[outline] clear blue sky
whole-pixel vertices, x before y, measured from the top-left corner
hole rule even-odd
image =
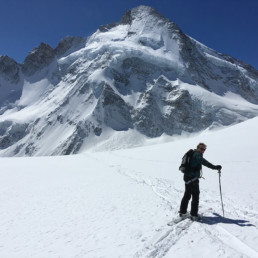
[[[55,48],[60,40],[68,35],[85,37],[91,35],[101,25],[119,21],[125,11],[134,7],[141,5],[147,5],[152,7],[175,23],[181,28],[183,32],[211,48],[222,53],[227,54],[246,62],[258,69],[258,0],[142,0],[0,0],[0,55],[8,55],[21,64],[32,48],[38,46],[40,42],[44,42]]]

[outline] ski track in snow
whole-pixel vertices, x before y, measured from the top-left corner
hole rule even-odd
[[[181,239],[182,237],[186,236],[193,231],[201,235],[205,232],[205,237],[210,239],[211,243],[215,243],[219,247],[216,253],[216,256],[209,255],[209,257],[243,257],[258,258],[258,252],[252,248],[242,240],[237,236],[232,233],[223,226],[220,225],[234,224],[241,227],[251,227],[258,228],[258,213],[254,211],[245,209],[240,209],[234,201],[229,198],[225,198],[224,202],[225,214],[225,218],[215,212],[216,209],[222,213],[220,200],[213,200],[213,198],[207,190],[201,190],[205,198],[204,200],[200,199],[200,203],[205,203],[200,205],[200,210],[206,210],[203,216],[204,220],[201,222],[192,222],[191,220],[187,219],[176,224],[170,227],[164,221],[164,226],[156,229],[157,234],[151,237],[145,244],[142,249],[138,250],[134,256],[135,258],[146,257],[150,258],[173,257],[173,254],[168,254],[171,248],[177,244]],[[156,195],[166,202],[170,209],[173,210],[173,207],[178,207],[178,200],[181,200],[183,191],[176,188],[171,181],[160,178],[153,178],[133,169],[129,169],[120,165],[108,165],[111,167],[115,168],[118,173],[128,177],[135,182],[144,184],[150,187]],[[157,160],[151,160],[136,158],[138,160],[144,162],[159,163],[168,162]],[[239,217],[244,219],[238,220],[233,220],[226,217]],[[131,163],[135,158],[123,156],[123,158],[131,160]],[[194,230],[191,224],[195,225]],[[215,207],[212,211],[210,207]],[[174,216],[177,211],[174,210]]]
[[[258,213],[256,209],[256,201],[255,188],[248,189],[248,195],[243,194],[244,197],[251,196],[242,206],[238,198],[242,193],[235,195],[235,191],[225,191],[223,197],[225,212],[225,218],[221,217],[222,212],[219,191],[217,187],[217,174],[209,174],[206,181],[201,181],[200,213],[205,217],[202,222],[193,222],[187,219],[171,226],[166,225],[176,216],[184,190],[180,172],[174,171],[177,166],[171,157],[150,149],[153,154],[145,153],[148,149],[138,149],[98,153],[87,153],[66,157],[18,159],[14,162],[9,159],[2,159],[1,180],[1,204],[0,258],[7,258],[46,258],[56,258],[60,257],[71,258],[114,258],[177,258],[181,257],[188,258],[202,257],[221,258],[258,258]],[[20,174],[19,167],[26,168]],[[213,176],[216,181],[208,179]],[[245,182],[252,186],[250,180]],[[223,186],[228,184],[226,179]]]
[[[137,252],[134,257],[137,258],[144,257],[148,257],[152,258],[157,257],[164,257],[166,253],[170,250],[170,248],[174,245],[179,241],[181,237],[187,234],[187,230],[191,225],[193,222],[189,220],[185,220],[181,222],[176,224],[171,227],[165,225],[163,229],[157,230],[157,235],[152,238],[146,245],[145,247]]]

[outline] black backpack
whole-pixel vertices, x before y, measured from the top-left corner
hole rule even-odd
[[[191,148],[190,150],[186,152],[182,158],[182,161],[180,166],[179,169],[182,173],[186,173],[188,172],[190,167],[190,163],[192,156],[194,152],[193,148],[192,150]]]

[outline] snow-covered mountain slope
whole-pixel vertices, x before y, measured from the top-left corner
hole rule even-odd
[[[125,13],[120,22],[102,26],[92,35],[86,39],[67,37],[54,49],[43,43],[37,48],[33,49],[22,64],[18,65],[19,75],[16,86],[21,95],[12,99],[7,99],[0,109],[0,156],[25,156],[73,154],[93,146],[110,137],[125,136],[133,134],[142,135],[142,140],[146,137],[158,137],[163,134],[176,135],[198,132],[205,129],[234,124],[258,115],[258,71],[246,64],[231,57],[216,52],[184,34],[177,25],[165,18],[150,7],[140,6]],[[1,62],[0,63],[0,81],[8,74]]]
[[[69,156],[21,158],[1,158],[0,183],[0,219],[1,223],[0,240],[0,257],[47,257],[51,258],[64,257],[69,258],[76,257],[80,258],[147,257],[187,258],[200,257],[222,258],[226,257],[239,258],[258,258],[257,238],[258,234],[257,190],[258,176],[256,170],[258,163],[258,151],[256,137],[258,129],[258,117],[242,123],[217,131],[207,131],[191,138],[137,148],[110,152],[89,152]],[[184,189],[182,174],[178,169],[183,154],[190,148],[194,148],[200,142],[205,142],[208,146],[204,157],[214,164],[223,166],[221,178],[225,217],[222,216],[222,212],[219,189],[219,180],[217,172],[203,167],[205,180],[200,179],[200,212],[205,215],[202,223],[186,220],[172,227],[167,227],[167,222],[176,217]]]

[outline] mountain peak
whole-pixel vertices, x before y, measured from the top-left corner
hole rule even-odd
[[[146,18],[150,16],[158,17],[159,18],[164,19],[166,18],[159,13],[153,8],[149,6],[139,5],[141,6],[136,7],[125,12],[125,13],[122,18],[121,17],[120,23],[125,24],[131,24],[133,20],[141,20]]]
[[[0,155],[11,156],[36,155],[59,155],[77,153],[98,143],[105,144],[105,139],[120,132],[133,131],[144,137],[158,137],[164,134],[171,135],[197,132],[210,128],[230,125],[258,115],[258,77],[256,72],[233,58],[218,53],[184,34],[177,25],[149,6],[140,6],[127,11],[120,22],[102,26],[92,35],[86,39],[75,37],[65,37],[55,49],[44,43],[31,51],[21,66],[24,74],[20,73],[22,79],[17,84],[15,97],[7,104],[0,105]],[[13,94],[13,85],[5,82],[6,71],[12,71],[11,59],[0,57],[0,97]],[[22,95],[18,87],[23,87]]]
[[[158,13],[155,9],[149,6],[141,5],[137,7],[131,9],[132,14],[134,17],[139,16],[143,14],[148,14],[157,16],[156,15],[163,17],[162,15]]]
[[[53,49],[48,44],[42,43],[41,43],[39,47],[33,48],[32,50],[25,59],[23,64],[22,65],[22,69],[23,73],[27,75],[31,75],[35,73],[37,71],[43,68],[48,65],[53,61],[55,57],[55,53]]]

